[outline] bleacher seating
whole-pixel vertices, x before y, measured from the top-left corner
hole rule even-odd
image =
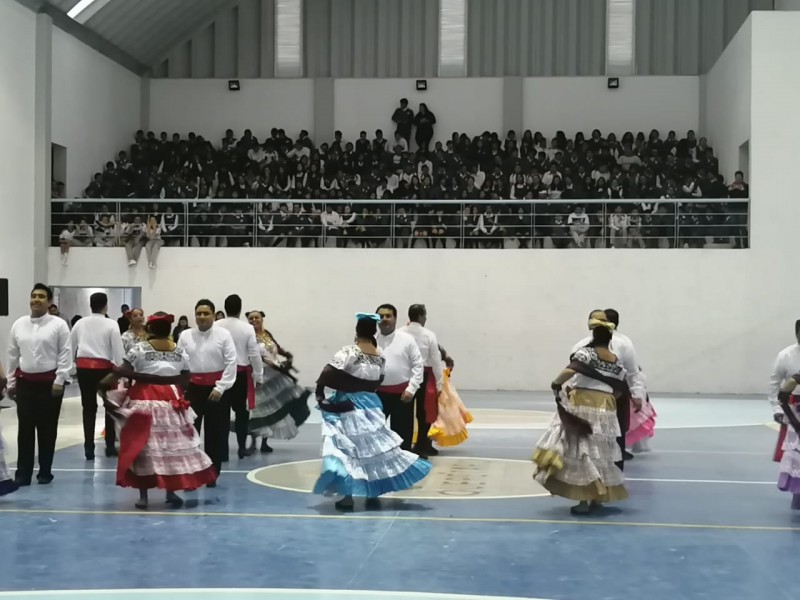
[[[748,187],[739,173],[730,187],[725,184],[712,148],[691,130],[681,139],[671,130],[664,139],[658,131],[604,135],[598,130],[568,138],[560,131],[549,142],[538,132],[525,131],[521,137],[510,131],[504,139],[489,131],[475,137],[454,133],[446,143],[436,142],[431,149],[408,150],[409,141],[396,134],[392,143],[378,130],[371,141],[363,130],[358,140],[346,141],[338,131],[333,141],[316,146],[304,130],[295,141],[276,128],[261,142],[247,129],[239,140],[230,129],[217,145],[192,132],[186,136],[136,132],[133,145],[94,176],[84,193],[86,201],[53,202],[54,241],[66,230],[73,245],[115,246],[154,217],[167,245],[320,245],[332,237],[336,246],[412,245],[482,247],[507,247],[512,239],[515,247],[701,247],[716,244],[746,248]]]

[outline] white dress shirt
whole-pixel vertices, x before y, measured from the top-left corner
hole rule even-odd
[[[249,324],[236,317],[228,317],[216,322],[214,326],[218,326],[228,330],[232,336],[237,355],[237,365],[240,367],[251,365],[253,369],[253,380],[258,386],[263,382],[263,364],[260,350],[258,345],[253,327]]]
[[[189,359],[189,372],[194,374],[224,372],[214,387],[219,393],[223,393],[232,387],[235,382],[237,374],[237,353],[233,337],[227,329],[213,325],[208,330],[204,331],[194,328],[183,331],[179,338],[178,347],[185,351]]]
[[[778,394],[783,383],[793,375],[800,372],[800,344],[794,344],[781,351],[778,355],[774,364],[770,380],[769,400],[772,405],[774,414],[785,414],[778,401]]]
[[[408,326],[402,328],[398,331],[408,334],[415,340],[423,360],[424,367],[430,367],[433,371],[435,377],[437,390],[441,392],[444,379],[444,365],[436,336],[432,331],[415,322],[411,322]]]
[[[73,355],[71,347],[69,327],[64,320],[56,316],[47,314],[41,317],[35,318],[28,316],[19,318],[12,326],[9,338],[8,355],[8,387],[14,387],[16,379],[15,373],[18,368],[25,373],[43,373],[56,370],[56,377],[54,384],[63,386],[68,379],[73,366]]]
[[[77,321],[71,332],[71,346],[77,358],[90,358],[107,360],[118,366],[122,364],[124,357],[124,350],[118,323],[114,320],[106,318],[103,314],[94,313],[90,316]]]
[[[406,390],[411,395],[415,394],[422,384],[424,373],[424,362],[418,346],[414,338],[406,332],[397,330],[391,334],[384,336],[379,332],[376,337],[380,349],[385,360],[385,374],[383,386],[393,386],[408,383]]]
[[[609,347],[610,351],[617,356],[622,366],[626,371],[626,380],[630,389],[632,397],[644,402],[647,397],[646,387],[641,373],[635,348],[631,340],[626,336],[614,330]],[[571,353],[573,354],[579,349],[586,346],[593,340],[590,335],[574,346]]]

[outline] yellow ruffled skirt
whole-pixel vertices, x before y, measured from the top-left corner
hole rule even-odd
[[[583,439],[565,431],[557,413],[549,428],[539,441],[532,457],[535,467],[534,478],[553,495],[579,501],[610,502],[627,498],[624,475],[614,462],[621,460],[621,451],[617,442],[619,427],[617,420],[615,399],[612,395],[594,390],[577,389],[570,392],[564,406],[567,411],[589,422],[594,433]]]

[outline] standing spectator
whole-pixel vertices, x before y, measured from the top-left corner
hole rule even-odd
[[[172,333],[172,340],[177,344],[182,333],[189,328],[188,320],[187,316],[183,315],[179,319],[177,324]]]
[[[417,127],[415,138],[418,148],[426,152],[434,134],[433,126],[436,122],[435,115],[429,111],[426,103],[420,103],[418,112],[414,119],[414,123]]]
[[[120,332],[122,334],[129,330],[130,326],[130,308],[128,304],[123,304],[120,309],[121,315],[117,320]]]
[[[325,212],[321,214],[320,218],[323,229],[324,236],[333,238],[336,242],[337,248],[339,245],[338,236],[343,225],[343,221],[341,217],[337,212],[333,210],[332,206],[329,203],[325,208]]]
[[[627,238],[628,220],[623,211],[623,207],[619,204],[615,209],[613,214],[609,216],[609,231],[610,243],[612,248],[623,248],[627,246]]]
[[[408,100],[404,98],[400,100],[400,106],[396,108],[392,116],[392,120],[396,125],[396,134],[403,138],[406,142],[406,150],[410,141],[414,117],[413,111],[408,106]]]
[[[628,232],[627,244],[629,248],[633,248],[635,243],[640,249],[646,248],[642,234],[642,218],[638,209],[634,208],[628,218]]]

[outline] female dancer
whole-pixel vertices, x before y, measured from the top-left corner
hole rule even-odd
[[[322,411],[323,459],[322,472],[314,488],[314,494],[338,494],[344,497],[336,503],[336,509],[349,510],[353,508],[353,496],[366,497],[368,507],[376,507],[378,495],[409,489],[429,473],[432,464],[401,448],[402,439],[387,427],[380,400],[375,392],[383,379],[385,361],[381,355],[375,337],[379,315],[358,313],[355,344],[343,347],[324,368],[317,382],[317,400]],[[327,398],[324,393],[325,387],[334,391]]]
[[[250,414],[249,429],[255,447],[255,438],[262,435],[261,452],[268,453],[274,451],[268,444],[268,437],[286,440],[294,438],[298,434],[298,429],[310,415],[307,401],[312,392],[299,386],[296,379],[292,374],[292,362],[293,356],[279,345],[270,332],[264,329],[263,322],[265,315],[262,311],[251,311],[246,315],[250,323],[254,328],[264,364],[264,381],[261,388],[256,392],[256,407]]]
[[[787,432],[782,447],[783,454],[780,463],[780,472],[778,484],[779,489],[792,494],[791,508],[800,511],[800,398],[793,394],[800,383],[800,374],[795,374],[784,382],[778,395],[778,402],[787,419]]]
[[[17,490],[19,486],[11,475],[5,460],[5,443],[2,435],[2,431],[0,428],[0,497],[12,493]],[[0,362],[0,401],[3,397],[3,394],[7,385],[7,379],[2,365]]]
[[[620,431],[616,413],[617,402],[629,402],[629,393],[625,379],[625,370],[608,347],[612,337],[611,323],[593,328],[590,345],[575,352],[568,367],[561,372],[551,385],[555,393],[558,411],[550,427],[540,440],[533,456],[535,467],[534,478],[554,495],[580,501],[571,510],[573,514],[587,515],[604,502],[626,499],[627,495],[622,471],[614,464],[621,459],[621,450],[617,441]],[[574,377],[571,387],[562,397],[562,385]]]
[[[174,492],[182,490],[190,491],[217,480],[217,472],[208,456],[201,450],[200,439],[194,426],[196,415],[183,396],[182,388],[188,383],[188,357],[170,338],[173,316],[159,311],[148,319],[147,326],[149,337],[146,341],[139,341],[130,349],[123,364],[100,383],[100,391],[112,413],[121,422],[120,451],[117,469],[117,486],[138,488],[141,496],[135,506],[140,510],[148,507],[148,490],[154,488],[165,489],[167,505],[178,508],[184,501]],[[126,377],[134,382],[129,390],[114,390],[118,377]]]
[[[122,334],[123,348],[126,353],[130,351],[136,343],[147,339],[147,332],[145,324],[144,311],[140,308],[134,308],[124,314],[129,320],[130,325],[128,330]]]
[[[634,453],[650,452],[649,441],[654,435],[657,414],[652,404],[648,395],[645,401],[640,408],[631,401],[630,410],[630,421],[628,431],[626,434],[626,447],[630,447]],[[640,368],[640,377],[645,384],[644,375]]]
[[[440,345],[439,349],[446,366],[444,373],[444,381],[442,392],[438,398],[438,415],[436,421],[432,424],[428,434],[431,441],[442,447],[459,445],[468,439],[467,424],[473,421],[472,415],[466,408],[451,383],[451,376],[454,366],[453,360]]]

